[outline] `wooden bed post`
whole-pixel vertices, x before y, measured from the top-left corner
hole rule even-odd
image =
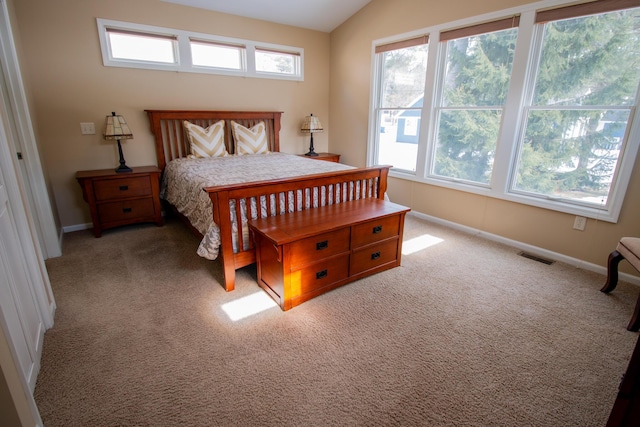
[[[232,235],[232,231],[230,226],[219,226],[221,243],[219,250],[219,255],[223,270],[223,286],[227,292],[231,291],[235,289],[235,265]],[[215,223],[219,225],[224,224],[229,224],[229,219],[230,213],[228,192],[214,192],[208,193],[214,207],[213,210],[213,219]]]
[[[389,169],[391,167],[382,167],[380,170],[380,176],[378,179],[378,198],[384,200],[387,189],[387,184]]]

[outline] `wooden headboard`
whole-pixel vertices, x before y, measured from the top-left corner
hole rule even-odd
[[[227,150],[230,154],[235,153],[230,120],[249,128],[262,121],[265,125],[270,151],[280,151],[279,134],[281,126],[280,119],[282,112],[229,111],[215,111],[165,110],[145,110],[149,117],[151,129],[155,140],[157,160],[158,167],[162,170],[169,161],[177,158],[186,157],[190,152],[190,146],[183,125],[184,120],[205,128],[220,120],[225,120],[225,143]]]

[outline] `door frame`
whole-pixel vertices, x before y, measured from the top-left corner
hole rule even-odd
[[[18,152],[22,152],[22,159],[19,163],[19,169],[23,175],[23,187],[29,209],[32,213],[34,226],[39,246],[44,259],[61,256],[61,241],[63,233],[61,227],[57,227],[53,214],[51,202],[45,179],[28,105],[14,40],[7,0],[0,0],[0,64],[2,68],[0,78],[4,79],[9,105],[4,105],[12,123],[4,123],[10,147],[14,155]],[[0,102],[5,102],[3,98]]]
[[[40,265],[44,266],[37,242],[30,226],[30,215],[23,201],[19,174],[16,168],[5,130],[6,116],[0,104],[0,169],[16,234],[20,242],[20,248],[16,248],[24,258],[24,266],[5,265],[10,275],[12,269],[25,268],[29,283],[20,283],[30,287],[29,291],[33,297],[34,303],[33,310],[37,311],[31,314],[38,316],[42,326],[46,327],[39,300],[35,295],[44,295],[46,284],[50,283],[45,269],[43,274]],[[35,421],[35,425],[43,425],[33,395],[33,390],[39,369],[44,335],[44,330],[40,329],[38,336],[38,342],[33,343],[33,356],[36,362],[31,373],[32,382],[22,374],[18,363],[16,347],[11,335],[12,325],[20,324],[20,316],[15,313],[5,312],[0,308],[0,367],[3,372],[17,412],[23,422]],[[0,240],[4,240],[6,236],[0,233]],[[53,298],[50,303],[55,307]],[[13,302],[2,301],[9,304]]]
[[[52,210],[34,135],[14,42],[7,0],[0,0],[0,64],[8,93],[6,95],[12,105],[4,105],[4,97],[0,97],[1,107],[0,116],[6,137],[5,143],[8,148],[8,158],[13,159],[13,169],[16,174],[26,168],[20,176],[29,176],[29,183],[17,176],[17,189],[27,202],[33,202],[35,206],[25,205],[25,214],[16,218],[20,240],[24,243],[32,240],[35,244],[35,251],[23,251],[33,283],[42,283],[42,287],[34,290],[44,324],[47,329],[53,326],[56,305],[46,269],[44,259],[61,255],[60,239],[57,235]],[[23,160],[16,160],[16,145],[23,149]],[[7,132],[13,127],[18,135]],[[14,203],[17,196],[9,199]]]

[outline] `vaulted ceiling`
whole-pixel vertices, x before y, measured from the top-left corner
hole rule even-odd
[[[336,28],[372,0],[270,0],[266,1],[262,0],[162,0],[167,2],[205,9],[262,20],[320,31],[325,32],[330,32]]]

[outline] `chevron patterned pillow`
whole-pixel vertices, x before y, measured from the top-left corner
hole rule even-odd
[[[268,144],[266,133],[266,128],[264,122],[259,122],[250,129],[235,122],[231,121],[233,135],[235,143],[235,155],[252,154],[258,154],[269,153]]]
[[[191,154],[196,158],[219,157],[223,157],[228,155],[224,141],[224,120],[220,120],[206,128],[206,129],[187,121],[183,121],[183,125],[186,130],[191,149]]]

